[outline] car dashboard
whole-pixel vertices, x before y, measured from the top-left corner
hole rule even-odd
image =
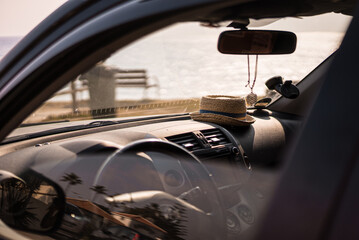
[[[26,168],[30,168],[59,184],[65,193],[68,205],[79,208],[78,200],[97,202],[98,206],[109,204],[109,195],[118,202],[128,202],[137,206],[117,209],[120,213],[141,214],[133,211],[148,206],[149,201],[135,200],[137,195],[144,193],[151,195],[152,202],[159,199],[153,196],[162,196],[159,201],[175,201],[177,205],[191,203],[190,210],[198,213],[187,216],[190,218],[200,212],[216,214],[218,220],[223,219],[226,231],[220,234],[226,234],[229,240],[251,233],[250,228],[255,225],[275,183],[277,176],[271,171],[281,165],[280,157],[291,137],[300,124],[300,118],[276,113],[265,110],[250,111],[257,121],[249,127],[226,127],[210,123],[193,121],[188,116],[152,121],[138,122],[134,125],[118,124],[104,127],[94,128],[89,131],[45,137],[6,144],[0,147],[3,154],[0,158],[1,168],[19,175]],[[55,234],[55,238],[79,237],[75,226],[84,225],[80,222],[67,227],[65,221]],[[190,235],[196,236],[204,231],[206,225],[194,227],[186,226],[186,239],[190,239]],[[69,184],[64,178],[70,174],[74,174],[81,180],[81,184]],[[143,234],[160,236],[164,232],[155,233],[141,228]],[[93,191],[94,186],[104,186],[103,193],[99,194]],[[213,203],[207,199],[218,194],[220,203]],[[172,212],[166,215],[168,220],[178,216]],[[205,222],[205,216],[195,218]],[[166,227],[157,222],[157,228]],[[215,212],[219,205],[222,213]],[[165,204],[159,206],[168,210]],[[214,185],[215,193],[210,193]]]

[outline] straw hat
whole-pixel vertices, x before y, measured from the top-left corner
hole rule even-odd
[[[190,113],[191,118],[194,120],[210,122],[214,123],[227,125],[246,126],[252,124],[256,120],[247,114],[246,104],[244,98],[240,97],[229,96],[221,95],[210,95],[202,97],[200,104],[200,111]]]

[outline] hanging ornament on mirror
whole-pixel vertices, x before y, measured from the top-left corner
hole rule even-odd
[[[254,106],[254,105],[257,101],[257,94],[254,93],[253,90],[256,82],[257,74],[258,59],[258,55],[256,55],[255,73],[254,79],[252,83],[251,84],[250,75],[250,62],[249,55],[247,55],[248,71],[248,81],[245,87],[249,87],[251,91],[246,97],[246,101],[248,106]]]
[[[257,95],[254,93],[253,92],[249,93],[246,97],[246,101],[248,106],[254,106],[254,105],[257,101]]]

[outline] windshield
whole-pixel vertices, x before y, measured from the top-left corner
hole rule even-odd
[[[149,35],[118,51],[109,58],[98,63],[90,70],[81,74],[58,92],[40,108],[24,121],[24,124],[58,121],[68,121],[112,117],[125,117],[192,112],[198,110],[200,97],[211,94],[220,95],[247,96],[251,91],[251,86],[258,100],[268,95],[272,98],[274,93],[266,88],[265,81],[274,76],[281,76],[286,80],[292,80],[295,84],[302,79],[339,47],[345,29],[350,18],[342,15],[327,14],[321,16],[311,17],[303,19],[285,19],[260,28],[294,31],[297,36],[297,49],[293,54],[285,55],[273,55],[259,56],[257,68],[255,56],[237,55],[227,55],[219,53],[217,49],[218,34],[230,28],[211,28],[202,26],[198,23],[182,23],[173,25]],[[324,21],[337,23],[329,26]]]

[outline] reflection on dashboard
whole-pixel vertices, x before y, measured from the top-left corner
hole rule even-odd
[[[24,166],[28,166],[61,186],[66,196],[61,224],[48,235],[56,239],[77,239],[81,238],[100,239],[195,239],[199,236],[210,239],[236,239],[249,231],[258,222],[258,204],[266,194],[258,191],[257,186],[251,186],[253,171],[247,155],[252,154],[246,142],[242,145],[241,138],[236,135],[236,129],[228,129],[212,124],[207,124],[186,120],[170,122],[163,122],[123,129],[114,129],[110,131],[92,134],[38,145],[5,155],[0,158],[0,164],[15,158],[23,160],[17,162],[18,166],[14,166],[8,170],[14,172]],[[246,129],[241,129],[240,133],[247,131],[249,135],[262,122],[258,119],[254,125]],[[144,132],[148,138],[143,139]]]

